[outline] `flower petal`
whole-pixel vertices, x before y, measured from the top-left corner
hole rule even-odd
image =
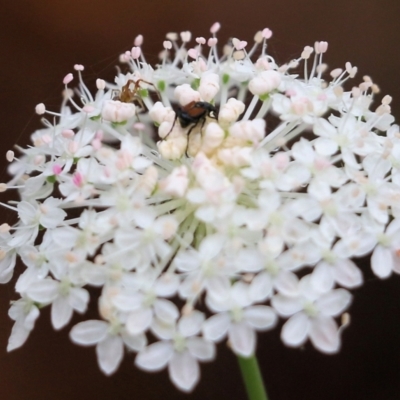
[[[90,320],[81,322],[73,327],[70,333],[70,337],[72,341],[78,344],[83,345],[92,345],[97,343],[102,340],[106,337],[108,328],[108,324],[104,321],[94,320]]]
[[[179,389],[185,392],[190,392],[198,382],[200,377],[200,373],[199,366],[197,361],[188,351],[181,353],[175,353],[172,358],[169,364],[169,374],[172,381]]]
[[[49,278],[34,283],[29,287],[27,291],[28,297],[34,301],[41,303],[48,303],[52,301],[56,298],[58,294],[59,282]]]
[[[339,349],[340,343],[337,325],[333,319],[329,317],[320,317],[312,321],[309,334],[310,335],[310,339],[314,346],[319,350],[325,353],[336,353]]]
[[[212,341],[217,342],[223,339],[227,333],[229,326],[230,322],[230,318],[227,312],[216,314],[207,319],[203,324],[203,334],[206,339]]]
[[[71,318],[73,313],[73,308],[69,305],[67,296],[60,296],[52,303],[51,312],[51,319],[54,329],[58,330],[68,324]]]
[[[190,353],[196,358],[202,361],[212,361],[215,357],[215,344],[213,343],[198,337],[187,338],[187,347]]]
[[[281,333],[281,338],[285,345],[292,347],[297,347],[301,345],[306,341],[310,326],[309,319],[305,314],[301,312],[296,314],[287,320],[285,324],[283,325]]]
[[[171,342],[160,341],[150,345],[143,350],[139,352],[135,360],[135,364],[140,368],[149,371],[157,371],[163,369],[167,365],[171,358],[173,354],[173,347]]]
[[[98,362],[101,370],[107,375],[109,375],[116,371],[122,360],[123,356],[123,342],[120,336],[109,336],[97,344],[96,350]]]
[[[320,297],[316,302],[317,307],[323,315],[330,316],[337,316],[341,313],[350,305],[352,297],[348,291],[344,289],[337,289],[329,292]]]
[[[260,330],[265,330],[273,328],[277,322],[277,316],[275,312],[272,307],[260,305],[255,305],[248,308],[244,310],[244,320],[251,326],[255,329]]]
[[[256,335],[253,329],[249,326],[243,322],[241,323],[235,323],[230,326],[228,336],[229,334],[229,339],[232,349],[235,353],[244,357],[248,357],[254,354],[256,342]]]
[[[382,279],[389,277],[391,275],[392,269],[393,260],[391,255],[390,250],[380,245],[378,245],[375,249],[371,257],[371,267],[373,271],[376,276]]]
[[[130,335],[137,335],[146,331],[150,326],[152,322],[153,318],[153,311],[149,308],[141,308],[130,313],[126,322],[126,328]]]

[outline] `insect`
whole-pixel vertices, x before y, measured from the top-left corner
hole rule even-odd
[[[146,81],[142,79],[138,79],[137,81],[130,79],[121,89],[117,95],[113,97],[113,100],[118,100],[125,103],[137,102],[143,108],[145,108],[143,100],[143,96],[139,93],[141,88],[141,83],[144,83],[153,86],[160,100],[161,96],[153,83]]]
[[[206,116],[214,119],[218,119],[218,111],[216,107],[210,103],[206,102],[198,101],[193,101],[182,107],[177,107],[175,118],[171,128],[167,135],[164,137],[164,141],[172,131],[175,125],[177,119],[179,119],[180,124],[182,128],[185,128],[192,124],[192,125],[188,132],[188,137],[194,128],[201,122],[200,133],[202,130],[206,120]]]

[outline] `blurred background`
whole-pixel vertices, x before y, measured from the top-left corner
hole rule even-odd
[[[353,82],[357,85],[366,73],[381,87],[381,95],[390,94],[394,99],[392,105],[393,114],[400,120],[400,85],[399,28],[400,2],[396,0],[249,0],[244,1],[214,0],[53,0],[2,1],[0,16],[0,33],[2,61],[0,65],[1,149],[3,154],[15,144],[26,144],[32,131],[40,126],[39,118],[34,112],[35,105],[43,101],[48,109],[57,110],[61,101],[62,79],[78,63],[85,65],[84,80],[93,87],[97,77],[112,81],[120,52],[131,49],[135,35],[144,34],[143,49],[148,60],[156,61],[166,32],[189,30],[196,36],[208,37],[210,25],[218,20],[222,25],[219,38],[221,44],[233,36],[251,43],[256,31],[269,27],[275,34],[269,42],[269,52],[280,64],[299,56],[305,45],[312,45],[317,40],[329,41],[329,49],[325,60],[331,68],[342,67],[347,60],[360,69]],[[129,400],[184,399],[246,399],[235,358],[223,344],[219,346],[217,358],[212,364],[201,364],[202,378],[194,392],[188,395],[178,392],[169,381],[166,371],[150,375],[133,367],[133,355],[127,355],[119,370],[111,377],[104,376],[98,369],[94,348],[82,348],[71,344],[68,335],[70,328],[78,321],[97,317],[95,302],[85,317],[77,316],[69,326],[57,333],[51,328],[49,310],[44,310],[27,342],[22,348],[7,355],[6,345],[13,324],[7,315],[10,300],[16,299],[12,283],[0,287],[0,400],[67,400],[108,399]],[[259,335],[257,353],[271,400],[394,400],[400,398],[400,276],[379,282],[369,271],[368,260],[361,260],[365,273],[365,285],[354,292],[350,325],[344,332],[341,352],[333,356],[321,355],[308,344],[301,349],[290,349],[283,346],[279,338],[279,329]],[[1,181],[6,181],[5,156],[0,156]],[[12,222],[10,213],[2,210],[0,222]]]

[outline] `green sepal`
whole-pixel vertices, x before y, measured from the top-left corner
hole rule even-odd
[[[125,125],[127,123],[126,119],[125,121],[117,122],[113,122],[111,123],[112,127],[116,128],[116,127]]]
[[[146,89],[140,89],[138,92],[140,97],[143,98],[149,97],[148,96],[148,90]]]
[[[223,74],[222,79],[223,84],[227,84],[229,82],[230,78],[231,77],[227,74]]]
[[[52,184],[56,182],[57,180],[57,179],[56,175],[52,175],[50,176],[49,176],[46,178],[47,182]]]
[[[161,80],[162,81],[158,81],[157,86],[157,87],[160,92],[164,92],[166,88],[166,84],[165,81]]]
[[[199,88],[200,84],[200,78],[198,78],[194,80],[191,83],[191,85],[192,89],[197,90]]]

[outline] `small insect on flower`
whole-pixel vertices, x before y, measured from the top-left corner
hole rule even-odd
[[[177,107],[175,119],[169,132],[164,138],[164,141],[174,128],[176,121],[178,118],[182,128],[185,128],[192,124],[193,124],[188,132],[188,137],[194,128],[201,122],[200,132],[202,132],[207,116],[208,117],[218,120],[218,111],[216,107],[210,103],[206,102],[198,101],[193,101],[182,107]]]
[[[159,99],[161,100],[161,96],[153,83],[141,79],[135,80],[129,79],[125,85],[121,89],[121,91],[116,91],[119,93],[113,97],[113,100],[118,100],[124,103],[138,103],[141,107],[145,109],[145,106],[143,101],[143,97],[147,95],[147,90],[141,87],[141,84],[144,83],[153,87]]]

